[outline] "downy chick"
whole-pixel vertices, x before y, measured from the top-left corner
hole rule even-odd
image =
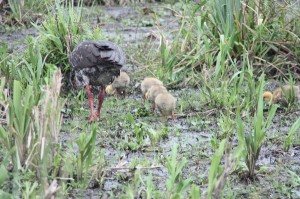
[[[124,99],[126,95],[126,88],[129,87],[130,82],[130,78],[126,72],[120,71],[120,76],[119,76],[114,80],[112,84],[107,86],[106,88],[106,92],[109,94],[112,94],[114,92],[115,97],[118,97],[118,93],[120,92],[124,93],[123,94]]]
[[[268,102],[272,101],[271,102],[272,104],[279,103],[285,105],[287,105],[286,102],[287,99],[285,95],[287,94],[287,95],[291,92],[291,88],[290,85],[286,85],[281,88],[282,87],[280,87],[274,90],[273,95],[272,93],[268,91],[263,93],[264,100]],[[299,86],[293,86],[294,94],[294,96],[297,100],[300,105],[300,91]]]
[[[160,85],[154,85],[147,91],[146,95],[146,99],[148,99],[152,104],[152,112],[154,112],[155,108],[155,100],[158,95],[162,93],[166,93],[168,92],[166,88],[164,86]]]
[[[105,92],[109,95],[110,95],[114,94],[114,90],[111,84],[107,86],[106,85]]]
[[[174,115],[175,108],[176,102],[176,100],[170,93],[166,92],[167,93],[162,93],[158,95],[155,99],[155,104],[158,109],[162,115],[162,120],[165,122],[167,120],[167,116],[170,115],[174,123],[176,120],[176,119]]]
[[[146,95],[146,94],[150,88],[154,85],[163,85],[163,83],[159,80],[155,78],[150,77],[146,77],[141,83],[141,90],[143,94],[143,100],[145,103]]]

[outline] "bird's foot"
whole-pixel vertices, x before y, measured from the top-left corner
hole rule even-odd
[[[89,123],[93,123],[95,121],[95,117],[98,122],[100,119],[100,114],[98,117],[98,114],[91,114],[89,119]]]
[[[171,117],[173,121],[173,122],[177,122],[177,120],[173,112],[171,113]]]
[[[100,121],[100,112],[96,114],[97,121]]]
[[[94,121],[94,116],[90,116],[89,121],[89,123],[93,123]]]

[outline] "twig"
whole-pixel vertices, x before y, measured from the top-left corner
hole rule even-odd
[[[216,110],[218,109],[212,109],[210,110],[202,112],[200,111],[195,111],[191,113],[185,114],[175,114],[175,116],[180,118],[184,118],[197,115],[200,114],[208,116],[218,111]]]
[[[224,170],[223,172],[219,178],[216,183],[216,186],[213,193],[214,198],[220,198],[220,194],[224,187],[226,182],[226,180],[231,171],[235,164],[236,160],[235,158],[232,159],[228,156],[230,156],[231,144],[227,144],[224,160],[225,160]]]
[[[59,186],[58,188],[57,180],[53,180],[49,187],[48,188],[45,192],[45,194],[44,199],[53,199],[56,197],[54,196],[56,192],[61,188]]]
[[[117,167],[112,167],[104,170],[104,172],[108,171],[117,170],[135,170],[139,169],[141,170],[154,169],[165,168],[162,166],[154,166],[150,167],[136,167],[132,168],[128,167],[119,167],[121,168]]]
[[[269,62],[265,60],[260,57],[256,56],[253,57],[255,58],[266,63],[270,65],[276,69],[278,71],[286,78],[289,78],[284,74],[285,73],[281,70],[276,66],[272,63]]]

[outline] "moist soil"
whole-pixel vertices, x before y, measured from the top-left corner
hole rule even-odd
[[[89,189],[74,189],[70,187],[69,198],[119,198],[126,195],[126,188],[135,182],[135,176],[138,172],[146,184],[147,177],[151,172],[153,179],[153,183],[158,191],[166,191],[166,181],[169,175],[166,165],[166,161],[171,155],[174,144],[178,146],[178,160],[187,159],[187,163],[183,170],[183,179],[192,178],[193,182],[204,192],[207,188],[208,176],[212,154],[216,151],[215,140],[219,140],[226,135],[222,135],[220,120],[221,112],[208,106],[201,100],[203,96],[200,90],[190,87],[181,87],[174,90],[169,90],[177,99],[176,113],[177,121],[173,122],[169,117],[167,123],[163,123],[158,112],[151,113],[151,106],[148,102],[143,103],[139,85],[142,79],[147,76],[153,76],[153,72],[160,63],[158,58],[161,31],[165,34],[167,40],[172,40],[176,32],[180,27],[180,21],[170,9],[171,5],[163,4],[146,4],[139,5],[116,7],[85,7],[85,19],[90,21],[93,27],[100,26],[103,32],[110,40],[117,41],[124,50],[127,56],[127,70],[131,78],[131,83],[126,97],[117,99],[113,96],[107,96],[103,105],[100,122],[92,125],[88,124],[89,108],[86,100],[68,99],[64,111],[64,118],[60,140],[65,151],[74,153],[79,152],[75,142],[81,132],[89,132],[97,124],[96,159],[104,158],[101,165],[94,166],[92,179],[87,181]],[[245,177],[246,165],[241,163],[237,165],[235,170],[229,175],[224,191],[224,198],[300,198],[300,181],[298,176],[300,171],[300,149],[299,134],[293,141],[293,145],[288,152],[284,152],[283,147],[284,140],[291,126],[299,116],[300,112],[296,109],[287,114],[282,110],[277,112],[270,129],[267,130],[267,138],[262,148],[256,166],[256,176],[253,181]],[[39,36],[34,28],[29,28],[0,34],[0,41],[7,43],[10,52],[17,52],[25,47],[24,43],[27,36]],[[238,145],[234,133],[236,128],[234,123],[227,133],[228,133],[233,146]],[[142,190],[146,188],[142,183],[134,188],[141,198],[145,195]],[[149,132],[164,134],[157,140],[150,140]],[[141,130],[143,139],[139,140],[136,135]]]

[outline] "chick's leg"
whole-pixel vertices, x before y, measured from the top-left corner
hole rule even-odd
[[[94,114],[93,99],[93,93],[91,92],[90,85],[86,85],[85,88],[86,91],[88,96],[88,101],[90,108],[90,114],[89,121],[90,123],[94,121]]]
[[[171,117],[174,123],[175,122],[177,121],[173,111],[171,113]]]
[[[155,103],[152,103],[152,112],[156,111],[155,110]]]
[[[166,115],[162,114],[162,122],[165,123],[167,122],[167,118]]]
[[[118,91],[116,87],[114,94],[115,98],[118,98]]]
[[[100,121],[100,113],[103,101],[104,101],[105,95],[105,90],[103,89],[99,92],[98,99],[98,105],[97,114],[96,115],[99,121]]]

